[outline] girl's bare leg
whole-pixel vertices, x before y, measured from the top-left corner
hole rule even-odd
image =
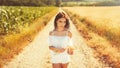
[[[60,63],[54,63],[52,64],[53,68],[62,68]]]
[[[68,67],[68,63],[64,63],[66,64],[61,64],[62,66],[62,68],[67,68]]]

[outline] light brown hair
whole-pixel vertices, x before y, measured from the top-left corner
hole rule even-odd
[[[68,17],[64,12],[59,12],[56,16],[54,22],[54,31],[57,27],[57,20],[61,18],[65,18],[66,20],[66,22],[65,29],[69,29],[69,25],[70,25]]]

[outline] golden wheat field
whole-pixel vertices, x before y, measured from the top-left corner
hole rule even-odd
[[[120,35],[120,28],[119,30],[120,26],[120,23],[119,25],[120,21],[119,18],[120,20],[120,13],[119,15],[120,10],[120,6],[116,6],[118,7],[76,7],[72,8],[74,7],[68,7],[70,8],[66,7],[66,8],[70,9],[68,10],[79,15],[82,17],[87,18],[87,20],[89,20],[93,22],[92,24],[97,25],[96,27],[104,29],[106,29],[117,35]]]
[[[75,8],[71,7],[65,7],[65,9],[69,9],[69,11],[71,11],[73,13],[77,14],[86,21],[88,22],[86,23],[92,26],[92,30],[98,32],[98,33],[102,33],[103,35],[107,36],[107,37],[111,42],[112,40],[113,45],[117,45],[115,46],[119,47],[120,35],[120,23],[119,25],[120,19],[119,21],[120,16],[119,11],[120,13],[120,6],[115,6],[117,7],[73,7]]]
[[[120,38],[120,23],[119,25],[120,19],[119,21],[120,16],[119,11],[120,13],[120,6],[113,7],[113,6],[111,7],[64,7],[64,10],[68,13],[71,18],[73,22],[76,26],[77,28],[85,39],[88,38],[86,42],[88,43],[88,45],[96,51],[95,54],[97,53],[97,56],[102,59],[105,63],[108,63],[111,67],[115,68],[119,68],[120,66],[119,67],[120,59],[119,61],[120,56],[119,51],[120,46],[119,48],[120,42],[119,44]]]

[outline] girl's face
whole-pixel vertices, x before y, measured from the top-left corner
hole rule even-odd
[[[61,18],[57,20],[57,27],[65,27],[66,23],[66,19],[65,18]]]

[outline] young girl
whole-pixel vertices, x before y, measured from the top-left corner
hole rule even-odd
[[[52,63],[53,68],[67,68],[68,64],[70,61],[70,55],[73,54],[73,46],[72,48],[73,43],[71,39],[72,38],[72,34],[69,30],[69,21],[65,13],[63,12],[59,12],[56,16],[54,22],[54,30],[50,31],[49,34],[49,48],[51,52],[51,55],[52,59],[51,57]]]

